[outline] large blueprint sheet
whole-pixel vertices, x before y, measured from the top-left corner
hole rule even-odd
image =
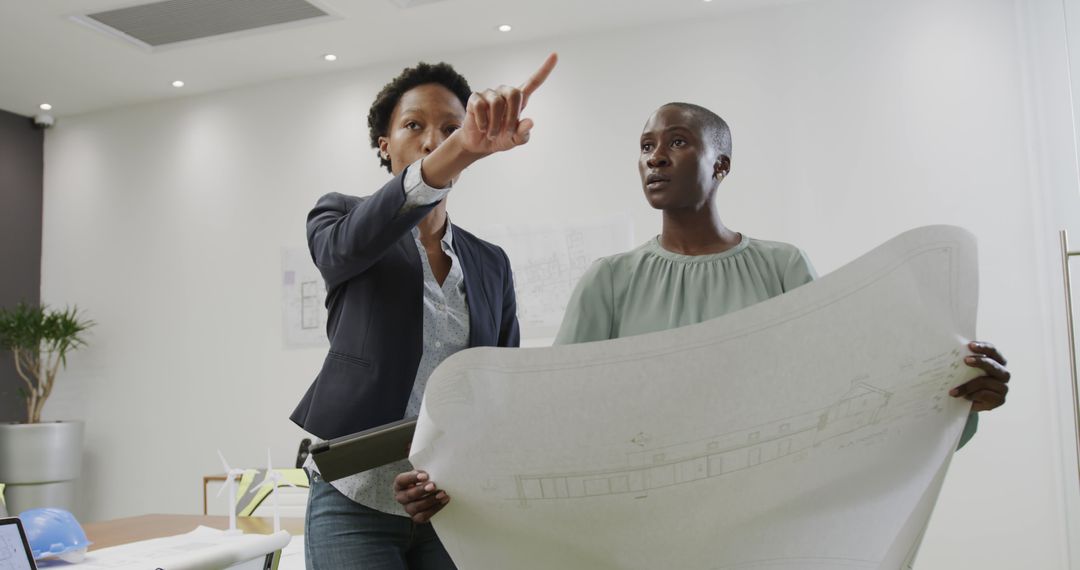
[[[906,232],[831,274],[770,301],[698,325],[617,340],[547,348],[466,350],[446,360],[429,379],[410,459],[450,493],[452,501],[432,522],[460,569],[650,569],[857,570],[906,568],[916,551],[971,404],[949,397],[948,390],[979,374],[961,362],[976,325],[977,263],[974,237],[957,227],[933,226]]]

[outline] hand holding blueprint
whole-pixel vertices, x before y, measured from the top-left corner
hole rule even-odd
[[[410,459],[454,499],[432,521],[459,569],[532,568],[589,569],[617,568],[744,569],[765,570],[900,569],[914,556],[971,405],[948,395],[948,390],[980,374],[961,362],[976,326],[977,262],[974,237],[957,227],[935,226],[906,232],[833,273],[779,297],[709,322],[652,334],[570,346],[524,349],[471,349],[447,359],[429,379]]]

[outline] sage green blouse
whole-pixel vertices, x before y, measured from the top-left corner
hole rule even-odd
[[[752,305],[783,293],[813,280],[815,273],[805,254],[797,247],[784,243],[754,239],[743,235],[738,245],[721,253],[694,256],[677,254],[662,248],[657,237],[631,251],[600,259],[591,266],[578,283],[569,303],[555,343],[567,344],[611,339],[663,330],[702,322]]]
[[[611,339],[659,331],[702,322],[761,302],[812,281],[816,274],[805,253],[791,244],[754,239],[743,235],[738,245],[721,253],[694,256],[677,254],[664,249],[659,242],[659,236],[628,252],[599,259],[586,272],[577,285],[568,304],[555,344],[570,344]],[[960,440],[961,447],[973,436],[977,428],[978,415],[971,413]]]

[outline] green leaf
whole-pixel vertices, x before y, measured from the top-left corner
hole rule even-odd
[[[0,347],[12,350],[21,349],[36,354],[57,354],[61,362],[66,366],[66,353],[85,345],[84,332],[95,325],[94,321],[81,319],[77,307],[69,307],[62,309],[49,309],[47,305],[34,306],[20,303],[13,309],[0,309]]]

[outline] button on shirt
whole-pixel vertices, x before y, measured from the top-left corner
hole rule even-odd
[[[423,350],[404,417],[417,416],[428,379],[438,364],[451,355],[468,347],[469,333],[469,316],[463,269],[453,248],[453,230],[449,218],[440,245],[451,261],[450,271],[441,286],[435,278],[417,228],[411,230],[423,269]],[[397,474],[411,470],[413,466],[406,460],[397,462],[331,482],[337,490],[354,501],[385,513],[409,516],[394,498],[393,481]],[[406,176],[406,204],[403,210],[441,200],[450,189],[434,189],[426,185],[419,176],[415,176],[410,192],[410,175],[420,171],[419,161],[409,167]],[[318,471],[310,455],[305,467]]]

